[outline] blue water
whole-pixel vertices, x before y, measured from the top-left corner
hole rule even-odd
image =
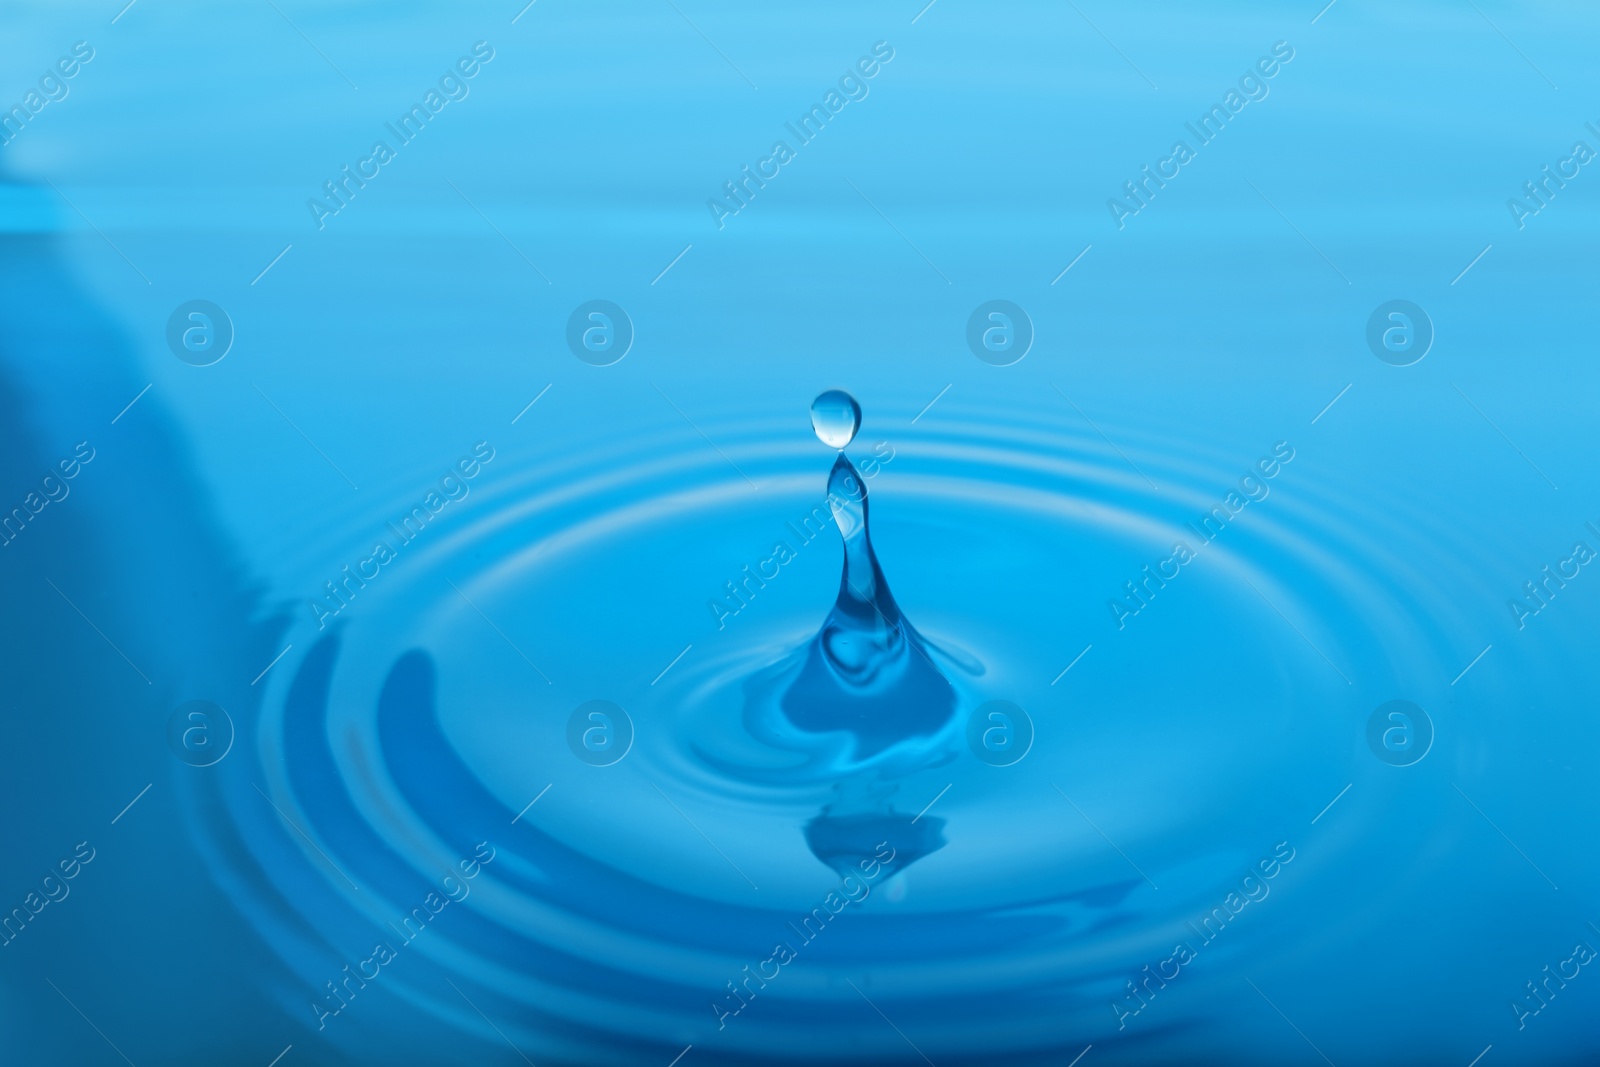
[[[1595,855],[1600,522],[1594,333],[1600,16],[1580,4],[882,4],[752,8],[713,3],[137,3],[12,5],[4,17],[0,171],[0,582],[6,591],[0,1062],[84,1064],[1234,1064],[1585,1064],[1600,1051],[1600,864]],[[833,388],[857,400],[810,422],[813,400]]]

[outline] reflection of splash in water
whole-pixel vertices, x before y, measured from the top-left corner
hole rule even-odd
[[[943,835],[944,820],[938,817],[914,815],[894,810],[888,795],[892,789],[865,783],[848,783],[840,786],[838,798],[805,826],[805,841],[815,856],[842,876],[853,873],[868,856],[887,845],[894,859],[884,861],[887,873],[894,874],[947,844]]]

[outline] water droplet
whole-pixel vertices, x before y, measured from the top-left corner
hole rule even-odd
[[[817,436],[826,444],[841,451],[852,441],[859,427],[861,419],[861,410],[853,396],[843,390],[831,389],[819,394],[811,406],[812,421]]]

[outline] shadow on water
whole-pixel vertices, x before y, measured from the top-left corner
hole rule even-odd
[[[181,763],[166,744],[167,717],[184,700],[208,699],[227,709],[239,731],[232,757],[243,764],[251,741],[242,728],[253,716],[251,680],[272,655],[284,620],[268,616],[209,507],[186,443],[164,410],[158,384],[122,417],[112,420],[149,382],[139,350],[80,282],[68,262],[70,240],[49,231],[60,203],[49,190],[0,178],[0,288],[7,296],[0,322],[0,513],[8,521],[0,538],[0,584],[7,610],[0,617],[6,733],[0,793],[8,871],[3,907],[25,909],[6,941],[0,976],[10,1022],[4,1044],[19,1062],[91,1062],[111,1053],[86,1016],[138,1063],[254,1062],[284,1031],[261,1011],[260,986],[271,966],[249,974],[240,964],[271,959],[210,878],[184,824],[206,817],[206,771]],[[42,880],[82,841],[94,856],[34,914]]]

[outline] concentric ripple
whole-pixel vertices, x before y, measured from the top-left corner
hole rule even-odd
[[[1317,936],[1241,916],[1215,949],[1196,926],[1252,876],[1270,892],[1308,892],[1294,858],[1310,819],[1348,777],[1311,780],[1295,768],[1363,759],[1352,739],[1370,707],[1398,693],[1439,693],[1473,639],[1436,605],[1472,575],[1419,573],[1409,561],[1452,535],[1338,484],[1274,441],[1249,457],[1205,457],[1186,445],[1118,430],[1120,448],[1054,418],[950,406],[935,430],[912,428],[850,450],[872,495],[875,543],[886,574],[955,692],[955,715],[914,744],[855,749],[838,733],[779,736],[750,727],[748,683],[815,635],[839,585],[840,534],[818,517],[828,465],[811,439],[777,418],[706,427],[728,459],[688,435],[588,464],[519,471],[483,488],[470,516],[409,556],[349,614],[275,670],[253,737],[256,762],[231,760],[198,827],[219,877],[300,981],[280,995],[331,1040],[366,1049],[385,1040],[360,1024],[364,1000],[382,990],[439,1017],[444,1032],[478,1032],[485,1017],[535,1063],[665,1063],[687,1045],[700,1062],[833,1058],[836,1062],[922,1062],[887,1017],[943,1063],[1041,1060],[1135,1024],[1115,1011],[1144,967],[1173,957],[1175,940],[1200,938],[1197,967],[1230,968],[1248,946],[1259,960]],[[992,700],[1013,702],[1031,721],[1032,748],[1006,767],[979,759],[967,741],[970,718]],[[612,702],[631,724],[630,745],[606,766],[569,745],[569,716],[593,699]],[[1138,1020],[1138,1038],[1118,1046],[1155,1055],[1216,1006],[1211,984]],[[1359,831],[1321,832],[1315,862],[1325,867],[1381,834],[1401,847],[1408,830],[1369,822]],[[1207,541],[1202,521],[1232,493],[1243,502]],[[1368,782],[1363,810],[1380,811],[1394,780]]]

